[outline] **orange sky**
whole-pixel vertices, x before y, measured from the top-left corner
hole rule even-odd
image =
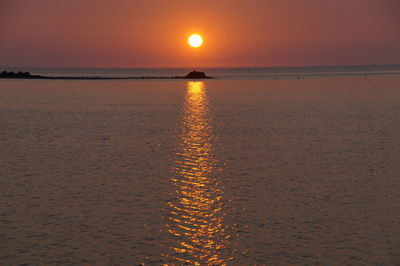
[[[400,63],[400,2],[396,0],[220,0],[187,0],[183,1],[169,0],[28,0],[0,0],[0,66],[86,67],[223,67],[272,66],[333,65],[366,64],[383,64]],[[196,31],[205,37],[204,47],[198,49],[189,48],[186,42],[187,35]]]

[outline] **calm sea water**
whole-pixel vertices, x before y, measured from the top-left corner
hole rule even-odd
[[[303,78],[338,77],[372,76],[393,75],[400,75],[400,65],[372,65],[368,66],[345,66],[323,67],[292,67],[270,68],[211,68],[199,69],[205,72],[210,76],[226,80],[258,80],[291,79]],[[133,77],[154,76],[158,77],[169,76],[183,76],[194,69],[175,68],[177,69],[150,69],[128,68],[124,69],[78,68],[4,68],[5,70],[22,71],[30,71],[32,74],[54,76],[80,76],[115,77]]]
[[[103,265],[177,265],[182,264],[205,265],[396,265],[400,263],[400,165],[400,76],[389,70],[383,74],[363,74],[318,78],[303,77],[278,79],[246,77],[245,73],[208,81],[162,80],[75,81],[69,80],[0,80],[0,249],[0,265],[84,264]],[[73,74],[89,73],[77,69]]]

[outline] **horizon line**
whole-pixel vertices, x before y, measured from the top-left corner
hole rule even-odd
[[[14,69],[18,68],[45,69],[198,69],[196,70],[203,69],[262,69],[297,68],[310,68],[319,67],[323,68],[334,67],[364,67],[387,66],[400,66],[400,61],[399,63],[379,64],[374,63],[368,64],[344,64],[322,65],[301,65],[293,66],[295,65],[281,66],[245,66],[223,67],[199,67],[195,68],[191,67],[76,67],[66,66],[62,67],[58,66],[0,66],[0,69],[12,68]]]

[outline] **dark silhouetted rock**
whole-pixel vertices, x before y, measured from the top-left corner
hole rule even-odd
[[[6,71],[4,71],[0,73],[0,78],[30,78],[35,77],[28,72],[22,72],[20,71],[16,73],[12,71],[8,72]]]
[[[205,79],[212,78],[207,76],[204,72],[194,71],[190,72],[185,76],[172,76],[168,77],[162,76],[161,77],[155,76],[130,77],[112,77],[90,76],[85,77],[83,76],[79,77],[51,76],[33,75],[28,72],[24,72],[20,71],[16,73],[12,71],[2,71],[0,74],[0,79],[38,79],[61,80],[121,80],[128,79],[126,80],[133,79]]]
[[[202,79],[211,78],[207,76],[206,75],[204,72],[196,71],[195,70],[191,72],[186,75],[185,78],[192,79]]]

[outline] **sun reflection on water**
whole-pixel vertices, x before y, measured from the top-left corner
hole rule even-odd
[[[174,239],[174,243],[171,247],[174,254],[170,257],[185,264],[204,265],[224,265],[229,260],[226,253],[227,247],[227,240],[229,236],[223,223],[224,213],[224,207],[222,201],[223,188],[219,178],[220,168],[214,151],[215,147],[208,107],[205,82],[188,82],[185,102],[183,123],[181,134],[181,144],[180,151],[177,156],[176,166],[174,170],[175,176],[171,179],[176,187],[176,197],[168,203],[170,210],[168,216],[169,221],[167,225],[168,230]]]

